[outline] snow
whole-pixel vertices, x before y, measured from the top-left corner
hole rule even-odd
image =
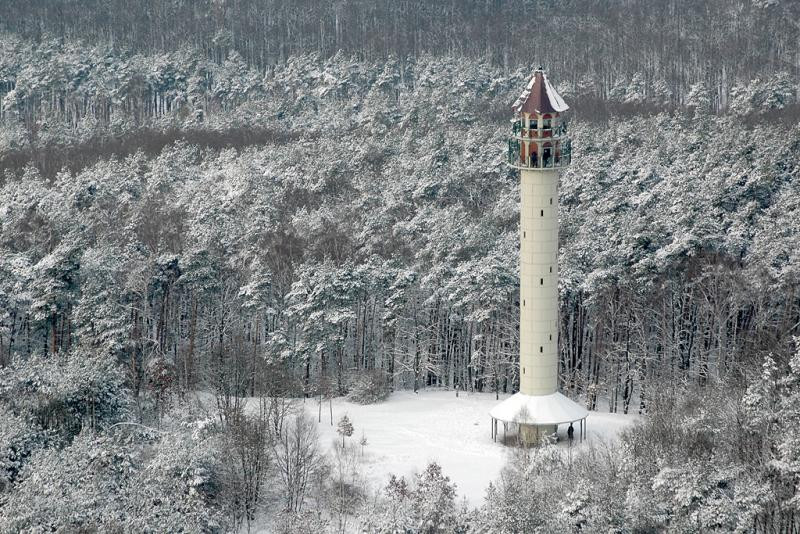
[[[330,413],[326,401],[322,410],[322,422],[319,426],[322,443],[329,446],[342,439],[336,432],[335,423],[346,413],[353,424],[354,432],[350,442],[358,443],[363,433],[367,440],[363,467],[368,479],[378,488],[385,486],[390,473],[410,477],[423,470],[430,461],[438,461],[444,472],[457,486],[459,498],[466,497],[472,507],[482,504],[488,484],[499,477],[510,448],[492,440],[489,411],[511,395],[501,395],[499,402],[493,393],[460,393],[457,398],[454,391],[436,390],[423,390],[417,394],[407,391],[395,392],[383,403],[368,405],[358,405],[342,399],[333,399],[334,426],[330,426]],[[577,451],[596,440],[613,440],[622,429],[636,421],[636,416],[595,412],[590,412],[587,419],[588,439],[582,444],[577,444]],[[306,411],[317,420],[318,404],[309,398],[305,403]],[[559,427],[559,435],[565,439],[566,424]],[[566,439],[558,444],[566,449]]]
[[[551,105],[556,112],[563,112],[569,109],[569,107],[558,93],[553,87],[547,77],[543,75],[543,79],[545,86],[546,92],[549,99]]]
[[[537,395],[533,396],[520,393],[514,395],[492,408],[491,413],[493,417],[502,421],[546,425],[575,422],[584,418],[588,415],[588,411],[580,405],[558,392],[547,395]]]
[[[531,90],[527,87],[520,95],[517,99],[512,106],[512,108],[515,112],[519,112],[521,110],[522,106],[527,100],[531,93]],[[532,86],[533,80],[528,84]],[[515,117],[512,121],[516,120]]]
[[[517,99],[512,106],[512,109],[517,112],[519,112],[522,106],[527,100],[531,93],[536,80],[535,73],[530,79],[526,87]]]

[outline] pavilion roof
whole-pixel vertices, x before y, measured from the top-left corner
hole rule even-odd
[[[521,424],[540,425],[552,425],[578,421],[588,417],[588,411],[583,407],[559,392],[547,395],[528,395],[517,393],[496,406],[490,412],[491,417],[503,421]]]

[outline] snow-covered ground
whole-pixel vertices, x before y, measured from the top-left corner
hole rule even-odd
[[[457,398],[454,391],[428,390],[417,394],[408,391],[394,392],[386,402],[370,405],[358,405],[339,398],[333,400],[334,427],[330,425],[330,415],[328,403],[323,404],[322,422],[319,426],[321,439],[327,447],[340,438],[334,424],[346,413],[355,427],[351,441],[358,444],[363,432],[369,444],[365,447],[364,466],[366,474],[377,488],[385,485],[390,473],[409,477],[423,469],[429,461],[435,460],[442,466],[444,471],[457,485],[459,498],[465,496],[473,507],[482,504],[488,483],[497,478],[505,462],[509,448],[491,439],[489,410],[508,396],[501,396],[499,402],[493,393],[460,393]],[[636,421],[636,416],[595,412],[591,412],[587,420],[588,438],[583,444],[576,444],[578,449],[593,441],[613,439],[624,428]],[[316,401],[307,399],[304,406],[317,421],[319,407]],[[558,445],[566,447],[566,424],[559,427],[559,433],[563,438]],[[576,425],[575,434],[577,439],[579,429]]]

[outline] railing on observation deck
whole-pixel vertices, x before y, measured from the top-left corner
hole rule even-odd
[[[515,136],[508,140],[507,163],[514,168],[523,169],[540,169],[563,168],[569,165],[571,160],[571,143],[569,139],[565,137],[553,138],[539,138],[531,139],[531,143],[535,142],[538,146],[536,151],[531,151],[526,158],[521,158],[523,141],[528,139]],[[542,142],[553,144],[549,147],[541,146]]]
[[[524,128],[521,121],[513,121],[512,126],[513,138],[522,141],[528,141],[541,140],[545,139],[554,141],[561,140],[566,134],[567,130],[567,126],[566,122],[560,122],[548,128]]]
[[[535,157],[529,157],[525,160],[521,160],[519,151],[509,150],[507,157],[507,163],[511,166],[518,169],[549,169],[553,168],[557,169],[566,167],[570,164],[571,156],[570,152],[566,151],[558,154],[540,158],[536,157],[536,153],[531,155]]]

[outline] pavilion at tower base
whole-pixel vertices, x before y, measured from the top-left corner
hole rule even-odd
[[[496,441],[498,433],[497,421],[503,422],[505,434],[509,424],[513,424],[519,429],[518,436],[524,442],[530,445],[538,443],[544,436],[554,433],[558,425],[565,424],[580,423],[579,436],[581,440],[585,435],[585,420],[588,415],[588,410],[559,392],[546,395],[528,395],[518,392],[489,411],[492,419],[492,436]]]

